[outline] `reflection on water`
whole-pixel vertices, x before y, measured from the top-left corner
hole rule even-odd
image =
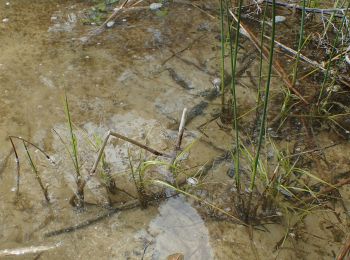
[[[149,230],[151,234],[155,236],[153,259],[164,259],[168,256],[175,253],[182,253],[185,257],[185,259],[213,259],[213,252],[209,242],[209,233],[202,218],[194,208],[181,196],[176,198],[172,198],[163,203],[159,208],[159,214],[150,224]]]

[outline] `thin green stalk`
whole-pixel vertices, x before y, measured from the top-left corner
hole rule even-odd
[[[131,153],[129,148],[128,150],[128,159],[132,177],[136,190],[138,195],[138,199],[139,199],[141,205],[144,205],[145,197],[144,190],[144,186],[142,178],[141,180],[140,169],[141,163],[141,159],[140,157],[140,162],[137,168],[138,173],[139,177],[139,181],[137,181],[135,174],[135,170],[132,163],[132,158]]]
[[[264,39],[264,35],[266,23],[266,16],[267,12],[268,2],[265,2],[265,4],[263,16],[263,21],[261,31],[260,46],[259,65],[259,80],[258,85],[257,102],[257,106],[259,106],[261,101],[261,95],[260,91],[262,83],[262,79],[263,63],[263,53]]]
[[[32,159],[29,151],[27,146],[25,142],[23,140],[23,144],[25,148],[28,159],[30,163],[32,169],[35,174],[37,180],[40,186],[45,198],[47,202],[51,202],[50,201],[48,194],[47,188],[43,185],[41,178],[35,165]]]
[[[306,11],[305,13],[306,4],[306,0],[303,0],[303,5],[301,22],[300,27],[300,35],[299,37],[298,50],[295,64],[292,84],[294,87],[297,79],[298,65],[300,58],[300,53],[303,45],[304,31],[305,21],[305,17]]]
[[[81,178],[80,170],[79,165],[78,155],[77,144],[77,140],[75,135],[73,129],[70,112],[69,108],[68,99],[66,93],[65,94],[65,110],[67,118],[69,128],[71,139],[72,150],[73,162],[77,176],[78,180]]]
[[[220,33],[221,41],[221,105],[222,113],[224,113],[225,107],[225,60],[224,62],[225,54],[225,41],[224,22],[224,13],[223,0],[220,0],[220,21],[221,35]]]
[[[259,79],[257,93],[257,101],[256,99],[257,108],[260,106],[261,106],[261,88],[263,80],[263,55],[264,37],[266,22],[266,17],[268,5],[268,2],[265,2],[263,17],[263,21],[261,31],[260,46],[259,65]],[[259,119],[260,111],[257,109],[256,110],[256,115],[255,124],[258,125],[259,123]]]
[[[338,43],[339,37],[343,29],[350,4],[350,2],[349,0],[346,10],[342,19],[341,25],[336,35],[334,42],[332,46],[332,51],[330,56],[329,61],[327,65],[326,71],[322,84],[317,104],[319,105],[323,94],[325,85],[328,80],[329,75],[330,73],[330,69],[332,64],[332,60],[334,56],[336,51],[336,47]]]
[[[237,102],[236,91],[236,79],[237,61],[239,45],[240,31],[240,22],[241,18],[242,0],[239,0],[239,4],[238,9],[235,39],[234,43],[232,41],[232,36],[231,38],[232,33],[231,26],[228,19],[228,26],[230,42],[230,51],[231,73],[232,77],[231,86],[232,99],[233,119],[233,127],[235,130],[235,139],[236,145],[235,158],[236,182],[237,190],[239,191],[241,186],[240,181],[240,150],[238,124]],[[226,1],[226,9],[229,10],[228,0],[224,0]],[[234,44],[234,48],[233,47]]]
[[[258,145],[254,162],[251,180],[250,188],[251,194],[255,186],[255,182],[257,170],[257,166],[258,166],[261,149],[263,139],[264,139],[265,128],[265,124],[267,116],[268,105],[270,88],[272,73],[273,62],[274,48],[275,32],[276,26],[275,21],[276,13],[275,0],[273,0],[272,3],[272,30],[271,41],[269,58],[268,75],[265,90],[265,96],[263,110],[262,118],[260,127]]]

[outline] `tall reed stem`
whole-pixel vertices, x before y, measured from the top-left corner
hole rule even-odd
[[[269,57],[268,74],[265,89],[265,97],[264,101],[263,112],[260,126],[258,144],[257,149],[253,165],[252,173],[251,177],[250,190],[248,205],[247,204],[246,218],[248,218],[250,212],[252,196],[255,185],[257,170],[262,144],[265,134],[265,124],[267,116],[269,96],[272,73],[274,50],[275,31],[276,27],[275,21],[276,13],[275,0],[272,0],[272,30],[270,50]]]
[[[224,21],[224,11],[223,0],[220,0],[220,27],[221,47],[221,91],[221,107],[222,113],[225,113],[225,59],[225,40]]]
[[[263,21],[261,29],[260,47],[259,64],[259,79],[257,93],[257,101],[256,99],[257,108],[260,107],[261,99],[261,88],[263,80],[262,74],[263,70],[263,62],[264,56],[263,52],[264,42],[264,37],[266,22],[266,16],[268,4],[268,2],[265,3],[265,4],[263,16]],[[258,125],[259,119],[259,111],[260,110],[256,109],[256,125]]]
[[[238,12],[237,14],[238,18],[236,26],[236,31],[234,44],[232,38],[232,33],[231,24],[227,15],[228,28],[230,41],[230,53],[231,73],[232,77],[231,86],[232,100],[233,122],[233,127],[235,130],[235,137],[236,149],[234,159],[236,173],[235,178],[236,182],[237,190],[240,191],[240,147],[239,142],[238,119],[237,107],[236,84],[236,78],[237,62],[239,45],[240,31],[240,22],[241,18],[242,0],[239,0]],[[225,0],[226,4],[226,8],[228,11],[230,7],[227,0]]]

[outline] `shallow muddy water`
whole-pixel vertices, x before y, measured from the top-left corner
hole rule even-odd
[[[84,175],[90,169],[97,152],[90,142],[112,130],[162,151],[172,151],[181,112],[186,106],[189,110],[188,122],[184,137],[184,147],[202,135],[197,127],[217,114],[220,102],[213,80],[219,76],[220,66],[219,50],[220,46],[218,22],[212,15],[216,15],[216,3],[199,1],[200,8],[182,1],[170,4],[167,15],[159,15],[147,9],[119,15],[114,26],[84,42],[85,37],[97,26],[81,24],[85,11],[91,7],[84,1],[33,0],[28,3],[18,0],[0,1],[0,231],[0,258],[5,257],[4,249],[26,248],[32,246],[50,246],[42,252],[7,258],[13,259],[163,259],[178,252],[190,259],[331,259],[332,253],[338,250],[345,232],[330,213],[321,211],[308,219],[304,232],[297,239],[290,237],[284,250],[274,250],[275,245],[285,234],[285,226],[277,224],[266,225],[266,229],[255,231],[252,239],[247,228],[216,216],[210,216],[207,211],[183,196],[178,196],[153,204],[145,210],[137,208],[118,212],[77,231],[46,237],[53,231],[73,226],[87,220],[94,219],[108,212],[103,206],[107,203],[106,191],[98,181],[93,179],[88,185],[86,199],[89,203],[83,212],[74,211],[68,201],[76,187],[74,180],[74,168],[64,145],[53,129],[68,143],[69,133],[64,110],[64,93],[67,92],[72,120],[76,126],[79,154]],[[187,167],[196,169],[222,154],[232,146],[232,133],[221,130],[213,121],[206,128],[206,137],[194,145],[186,160]],[[40,153],[31,150],[40,174],[48,188],[51,204],[46,203],[29,165],[21,141],[15,140],[21,163],[20,196],[16,200],[16,168],[8,135],[20,136],[40,146],[54,158],[55,165],[50,164]],[[108,142],[105,155],[117,184],[136,196],[130,181],[128,150],[137,158],[139,150],[121,141]],[[250,74],[257,71],[258,61],[248,41],[240,53],[239,68],[241,75],[238,91],[241,110],[248,111],[255,103],[255,83]],[[225,174],[230,166],[229,160],[222,160],[211,168],[204,182],[211,184],[208,199],[233,196],[229,192],[234,181]],[[333,170],[337,172],[347,170],[348,155],[341,153],[346,144],[327,151],[330,158],[335,152],[344,155],[333,159],[342,161]],[[131,197],[119,192],[114,198],[116,202],[127,202]],[[331,137],[319,135],[320,143],[326,145]],[[247,125],[253,119],[248,115],[245,120]],[[234,212],[226,204],[226,212]],[[349,192],[341,190],[347,197]]]

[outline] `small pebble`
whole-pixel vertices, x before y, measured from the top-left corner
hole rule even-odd
[[[271,160],[272,159],[274,158],[274,152],[275,151],[271,150],[269,151],[268,151],[267,155],[267,159]]]
[[[212,83],[215,89],[219,92],[220,92],[221,80],[220,78],[214,78],[212,81]]]
[[[116,21],[110,21],[105,25],[109,28],[110,28],[114,26],[115,22]]]
[[[234,166],[231,166],[227,171],[227,175],[231,178],[233,178],[235,175],[235,170]]]
[[[1,22],[5,23],[9,22],[9,19],[7,18],[5,18],[1,20],[3,21]]]
[[[197,185],[199,181],[195,178],[193,177],[188,177],[186,181],[188,185],[192,186],[196,186]]]
[[[275,21],[276,25],[278,23],[284,23],[282,22],[286,21],[286,17],[284,16],[275,16]]]
[[[350,59],[349,55],[345,55],[345,60],[350,66]]]
[[[154,11],[160,9],[162,7],[162,3],[152,3],[152,5],[151,3],[149,7],[150,9],[150,10]]]

